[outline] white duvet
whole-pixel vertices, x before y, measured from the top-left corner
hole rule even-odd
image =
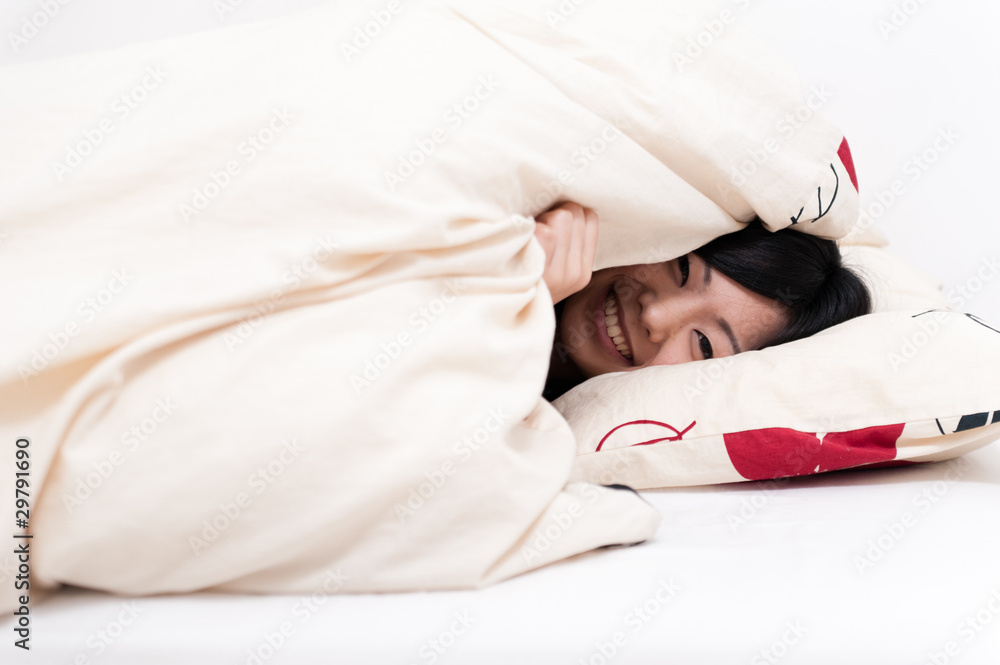
[[[287,18],[0,70],[0,225],[0,435],[4,443],[0,514],[14,516],[13,441],[30,440],[31,589],[67,583],[135,595],[209,588],[269,592],[416,590],[479,587],[603,545],[641,542],[654,534],[659,514],[631,491],[568,481],[577,445],[568,424],[541,396],[554,330],[552,302],[541,278],[545,254],[533,238],[533,215],[563,198],[594,207],[603,219],[596,268],[674,258],[758,214],[774,229],[798,219],[813,233],[842,237],[857,218],[857,197],[842,164],[827,164],[844,137],[816,116],[789,135],[777,126],[783,116],[811,107],[794,77],[761,46],[731,28],[687,64],[675,58],[703,22],[679,3],[603,1],[559,11],[536,3],[402,3],[380,15],[339,2]],[[14,605],[10,581],[4,582],[5,604]]]

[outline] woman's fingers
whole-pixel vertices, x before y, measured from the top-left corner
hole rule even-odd
[[[573,252],[573,260],[577,277],[575,283],[574,293],[584,289],[590,282],[592,275],[598,235],[598,217],[592,209],[581,208],[582,222],[575,225],[574,232],[578,241]]]
[[[575,207],[571,208],[573,216],[569,233],[569,245],[567,249],[566,264],[567,278],[574,293],[584,287],[589,278],[589,270],[585,278],[581,262],[583,255],[586,232],[586,210],[577,204],[571,204]]]
[[[586,233],[583,256],[584,263],[589,274],[592,274],[597,248],[599,236],[599,219],[596,213],[591,209],[586,209]]]
[[[566,202],[538,216],[535,232],[540,244],[546,252],[546,264],[544,279],[556,302],[584,288],[590,282],[597,241],[598,217],[594,211],[572,202]]]

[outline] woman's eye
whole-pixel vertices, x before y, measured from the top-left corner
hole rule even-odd
[[[711,359],[713,356],[713,351],[712,346],[708,338],[700,332],[696,331],[699,343],[699,348],[702,353],[704,359]]]
[[[690,267],[689,262],[687,255],[678,258],[678,264],[682,276],[681,283],[682,288],[686,283],[688,279]]]

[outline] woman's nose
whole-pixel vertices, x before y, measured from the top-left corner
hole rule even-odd
[[[658,344],[667,341],[689,321],[695,318],[699,304],[696,299],[685,294],[658,294],[652,290],[641,293],[637,300],[641,306],[640,321],[648,332],[649,341]]]

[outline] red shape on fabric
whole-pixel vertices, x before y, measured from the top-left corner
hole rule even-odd
[[[739,474],[750,481],[792,476],[807,475],[893,460],[896,455],[895,445],[903,431],[904,423],[892,425],[879,426],[849,431],[827,433],[821,441],[816,433],[804,432],[786,428],[769,428],[726,434],[724,440],[731,461]]]
[[[855,190],[858,191],[858,183],[852,156],[848,143],[845,136],[838,149],[838,155],[848,173]]]
[[[659,421],[649,420],[637,420],[621,424],[608,431],[600,441],[595,452],[601,450],[606,440],[616,431],[624,427],[631,425],[637,425],[650,424],[660,426],[674,432],[674,436],[659,438],[632,444],[626,447],[655,444],[661,441],[675,441],[682,440],[684,434],[694,427],[697,421],[693,421],[690,425],[683,430],[679,430],[668,424]]]

